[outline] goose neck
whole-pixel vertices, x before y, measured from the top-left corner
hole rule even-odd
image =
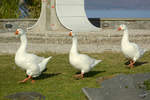
[[[123,36],[122,41],[128,41],[128,30],[126,29],[125,28]]]
[[[27,39],[25,34],[23,34],[22,36],[21,34],[20,41],[21,39],[21,44],[19,50],[17,51],[22,52],[26,52],[27,43]]]
[[[78,53],[77,48],[77,37],[75,37],[77,36],[73,37],[72,41],[72,45],[71,52],[74,53]]]

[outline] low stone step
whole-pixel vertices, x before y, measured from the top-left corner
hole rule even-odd
[[[121,40],[123,33],[122,31],[112,30],[102,30],[99,32],[78,32],[78,47],[81,52],[96,53],[98,53],[104,51],[120,51],[120,46]],[[43,52],[47,51],[59,53],[68,53],[70,49],[72,42],[72,41],[71,37],[68,36],[69,32],[54,32],[48,31],[46,32],[45,32],[37,34],[31,33],[27,33],[28,43],[28,50],[34,52]],[[148,46],[150,42],[150,30],[129,30],[129,37],[130,41],[137,43],[140,47],[150,50],[150,46]],[[2,49],[5,48],[6,53],[11,51],[12,53],[16,52],[16,49],[12,49],[19,46],[20,42],[19,38],[15,38],[17,37],[13,34],[15,33],[0,33],[0,52],[5,50]],[[7,50],[10,48],[11,46],[11,50]]]

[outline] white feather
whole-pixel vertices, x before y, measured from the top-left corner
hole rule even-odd
[[[47,64],[51,57],[46,58],[37,56],[37,55],[29,53],[28,54],[26,50],[27,44],[27,40],[25,32],[21,29],[18,29],[20,38],[21,40],[21,44],[19,48],[16,53],[15,57],[15,61],[16,65],[17,65],[23,69],[26,70],[26,74],[32,76],[32,77],[36,77],[40,75],[42,71],[46,68],[46,64]]]
[[[145,52],[147,50],[145,50],[141,48],[136,44],[135,43],[131,43],[128,38],[129,37],[128,34],[128,30],[126,26],[127,25],[122,24],[121,26],[120,24],[120,29],[123,30],[124,30],[124,32],[121,43],[121,49],[124,55],[128,58],[132,59],[134,61],[138,60],[141,56],[142,58],[142,56]]]
[[[77,46],[77,38],[76,34],[73,34],[72,39],[72,45],[69,56],[69,60],[71,65],[76,68],[80,70],[81,70],[82,73],[84,73],[88,72],[96,65],[101,62],[101,60],[97,60],[88,56],[88,55],[78,53]]]

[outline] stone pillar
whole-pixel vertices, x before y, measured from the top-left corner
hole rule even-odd
[[[56,6],[55,4],[56,0],[42,0],[42,3],[40,16],[37,22],[31,27],[27,28],[27,30],[33,33],[48,31],[60,31],[58,30],[65,31],[69,30],[65,28],[59,21],[56,14],[56,9],[55,5]]]

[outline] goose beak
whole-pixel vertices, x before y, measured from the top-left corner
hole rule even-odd
[[[15,35],[18,35],[19,33],[18,29],[17,31],[16,29]]]
[[[72,30],[69,34],[69,36],[72,36]]]
[[[121,27],[119,27],[118,30],[119,32],[121,29]]]

